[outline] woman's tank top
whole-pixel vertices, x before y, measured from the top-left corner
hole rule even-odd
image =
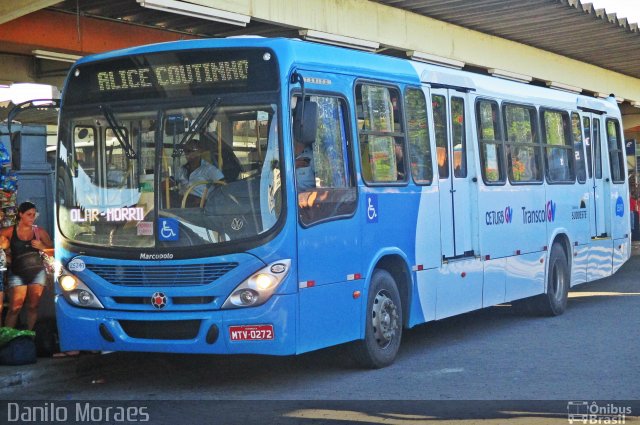
[[[27,241],[22,240],[18,237],[17,226],[14,226],[12,233],[12,236],[10,240],[10,244],[11,254],[13,258],[16,258],[23,254],[27,252],[40,252],[31,246],[31,241],[35,239],[35,231],[33,237],[33,238]]]

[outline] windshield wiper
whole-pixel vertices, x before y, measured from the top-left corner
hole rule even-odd
[[[205,106],[188,130],[185,133],[178,144],[174,148],[172,155],[175,158],[182,155],[185,145],[195,137],[206,124],[211,120],[215,113],[216,109],[222,100],[222,97],[216,97],[212,102]]]
[[[126,133],[124,132],[122,127],[118,125],[118,122],[115,116],[109,107],[105,105],[100,105],[100,109],[107,121],[109,125],[112,129],[117,139],[121,146],[124,150],[127,158],[132,159],[137,159],[137,155],[130,143],[129,139]]]

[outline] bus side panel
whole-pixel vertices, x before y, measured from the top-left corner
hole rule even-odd
[[[610,215],[611,219],[612,238],[616,239],[628,237],[631,233],[630,222],[630,213],[629,196],[623,184],[611,184],[610,210],[611,209]]]
[[[481,256],[493,258],[508,257],[519,253],[536,252],[541,251],[546,244],[545,194],[544,187],[540,185],[518,185],[517,187],[506,185],[505,186],[487,187],[482,188],[478,195],[479,201],[480,236]]]
[[[563,184],[553,185],[549,184],[547,187],[547,202],[545,206],[546,214],[548,220],[547,225],[547,240],[551,241],[558,228],[562,228],[562,232],[568,236],[570,244],[574,246],[576,242],[579,244],[586,244],[589,240],[589,230],[588,211],[587,207],[589,194],[586,190],[586,185],[577,183],[569,185]],[[572,258],[567,258],[570,262]]]
[[[590,249],[589,250],[589,256],[587,272],[587,280],[592,281],[606,277],[612,274],[612,251],[613,243],[612,239],[607,238],[605,239],[596,239],[592,240]]]
[[[510,301],[528,297],[544,293],[545,267],[546,252],[535,252],[507,258],[506,267],[506,294],[505,301]]]
[[[514,240],[507,235],[514,234],[514,227],[518,226],[516,219],[519,215],[520,204],[515,202],[512,195],[510,194],[507,186],[498,186],[492,187],[480,186],[478,193],[479,236],[480,244],[480,250],[483,257],[497,258],[512,255],[515,249],[512,242]]]
[[[628,259],[631,248],[629,244],[629,238],[614,239],[612,269],[614,274]]]
[[[484,274],[483,297],[482,307],[487,307],[499,304],[505,302],[506,288],[506,281],[505,274],[507,259],[505,258],[484,261]]]
[[[573,258],[571,264],[571,286],[586,282],[587,280],[587,270],[589,254],[589,245],[578,245],[573,247]]]
[[[440,319],[482,308],[483,284],[483,263],[478,259],[474,258],[469,260],[464,260],[454,261],[443,264],[437,286],[437,294],[436,317]]]
[[[437,185],[433,184],[429,186],[421,186],[419,206],[415,228],[415,261],[417,266],[423,269],[415,272],[415,292],[416,296],[412,297],[412,304],[410,312],[409,326],[413,326],[436,318],[436,306],[437,284],[439,277],[438,268],[440,267],[441,261],[440,229],[439,193]]]
[[[335,345],[360,338],[362,322],[361,317],[362,304],[367,301],[364,296],[354,297],[354,292],[359,291],[363,294],[364,279],[299,289],[299,298],[300,319],[299,326],[297,352],[300,353]]]
[[[417,296],[412,297],[412,307],[410,312],[409,325],[411,327],[431,320],[435,320],[436,314],[437,283],[440,276],[439,269],[430,269],[416,272],[416,291],[413,293]]]

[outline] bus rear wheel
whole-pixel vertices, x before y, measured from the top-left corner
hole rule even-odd
[[[400,346],[402,330],[402,307],[398,289],[395,281],[391,274],[384,270],[375,270],[372,277],[367,303],[365,322],[365,336],[363,340],[355,341],[351,347],[352,355],[361,367],[372,368],[380,368],[390,365],[394,361]]]
[[[570,269],[564,249],[557,243],[552,246],[549,258],[549,267],[547,276],[546,293],[528,300],[526,300],[528,309],[533,313],[537,315],[548,316],[557,316],[563,314],[566,309],[570,282]]]

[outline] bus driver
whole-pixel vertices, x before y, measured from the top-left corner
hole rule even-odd
[[[219,169],[202,158],[202,155],[205,150],[198,139],[191,139],[184,147],[187,162],[177,171],[177,180],[180,185],[181,192],[184,193],[194,182],[205,181],[212,183],[224,179],[224,175]],[[205,185],[201,184],[194,187],[188,196],[186,206],[191,207],[200,206],[200,200],[204,193]]]

